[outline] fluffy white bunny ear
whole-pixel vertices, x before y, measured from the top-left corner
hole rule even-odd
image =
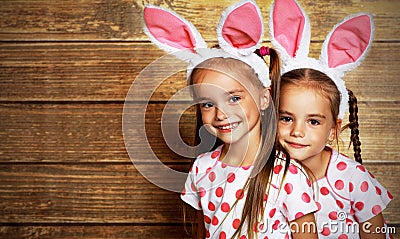
[[[374,29],[373,17],[369,14],[363,13],[349,16],[340,23],[336,25],[328,35],[323,45],[320,58],[320,63],[330,68],[335,68],[335,70],[342,72],[342,74],[355,68],[362,62],[369,50],[373,41]]]
[[[262,18],[260,10],[254,1],[242,1],[227,8],[221,16],[217,29],[217,35],[220,47],[225,50],[225,51],[235,55],[248,55],[254,52],[258,47],[262,40],[264,30]]]
[[[269,25],[271,37],[271,42],[278,51],[281,57],[284,62],[297,57],[303,58],[307,57],[309,50],[311,32],[310,29],[310,23],[308,17],[304,11],[295,0],[276,0],[270,10],[270,18]]]
[[[144,32],[149,36],[150,40],[160,48],[169,53],[174,54],[179,58],[187,61],[191,54],[190,52],[194,53],[198,48],[207,48],[206,43],[192,23],[189,22],[179,15],[170,10],[159,7],[149,5],[144,8],[143,16],[144,20]],[[187,57],[181,51],[186,49],[191,51],[186,51]]]

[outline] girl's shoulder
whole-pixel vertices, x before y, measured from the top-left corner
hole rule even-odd
[[[294,159],[289,159],[291,160],[286,159],[284,155],[282,154],[278,154],[276,160],[275,159],[274,171],[281,171],[276,169],[283,169],[282,172],[284,174],[288,173],[288,172],[293,175],[297,175],[297,174],[305,176],[309,177],[308,176],[307,172],[305,169],[302,165],[301,163]]]
[[[305,169],[301,164],[301,163],[293,159],[288,160],[284,157],[278,156],[275,161],[274,167],[272,171],[272,181],[274,185],[280,185],[288,183],[292,184],[296,183],[297,184],[303,184],[307,187],[311,185],[310,177]]]
[[[337,194],[344,198],[351,199],[355,197],[364,197],[369,193],[375,195],[377,192],[379,197],[387,192],[387,196],[390,200],[391,196],[387,191],[378,181],[372,173],[368,171],[366,167],[352,159],[332,149],[332,157],[328,169],[327,173],[326,178],[329,184],[335,192]]]
[[[372,176],[363,165],[359,163],[345,155],[340,153],[333,149],[332,150],[331,158],[328,167],[327,174],[327,178],[331,181],[337,178],[341,178],[345,181],[350,181],[356,179],[354,178]]]
[[[203,153],[202,153],[199,155],[198,155],[193,164],[193,166],[202,167],[202,168],[205,167],[206,168],[215,166],[215,165],[219,160],[220,155],[221,155],[222,146],[223,145],[219,146],[215,149],[211,151]]]

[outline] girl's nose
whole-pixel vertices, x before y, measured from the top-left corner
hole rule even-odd
[[[215,119],[219,121],[223,121],[223,120],[227,119],[227,115],[219,108],[218,107],[216,108]]]
[[[304,130],[304,126],[301,122],[297,122],[293,124],[293,127],[291,131],[291,136],[296,137],[304,137],[305,133]]]

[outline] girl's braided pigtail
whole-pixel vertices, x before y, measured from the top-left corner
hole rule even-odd
[[[357,100],[355,96],[352,91],[348,89],[349,99],[349,125],[348,125],[351,130],[350,145],[353,144],[354,156],[355,160],[360,163],[362,163],[361,152],[361,143],[359,139],[359,132],[358,125],[359,127],[358,120],[358,111]]]

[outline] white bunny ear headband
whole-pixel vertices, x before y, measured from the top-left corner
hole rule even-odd
[[[263,59],[253,52],[257,49],[262,40],[264,28],[260,10],[254,1],[248,0],[237,3],[227,8],[221,17],[217,29],[217,37],[221,49],[209,48],[195,27],[189,22],[174,12],[170,10],[150,5],[146,6],[144,10],[144,31],[149,37],[151,41],[163,50],[176,56],[176,57],[189,63],[187,74],[189,78],[193,69],[202,62],[208,59],[218,57],[237,59],[247,64],[254,70],[264,87],[269,87],[271,83],[269,77],[269,70]]]
[[[338,118],[343,119],[347,111],[349,98],[345,83],[342,78],[347,71],[350,71],[357,67],[365,57],[371,46],[373,40],[374,30],[373,17],[369,14],[361,13],[349,16],[335,26],[328,35],[323,44],[321,54],[319,60],[308,57],[311,33],[309,20],[303,9],[299,6],[296,0],[276,0],[271,8],[269,26],[272,44],[279,53],[283,63],[282,70],[282,74],[295,69],[304,68],[309,68],[317,70],[326,74],[333,80],[341,94],[341,99]]]

